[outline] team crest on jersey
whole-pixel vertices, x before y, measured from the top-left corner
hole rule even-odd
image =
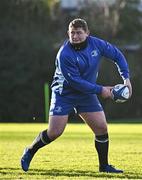
[[[92,58],[93,57],[96,57],[98,54],[97,50],[93,50],[91,53]]]
[[[55,107],[54,111],[60,113],[58,112],[62,112],[62,107],[60,106],[56,106],[58,107]]]

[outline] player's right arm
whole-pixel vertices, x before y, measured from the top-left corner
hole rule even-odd
[[[65,79],[70,86],[74,89],[86,94],[101,94],[102,92],[103,86],[97,84],[93,84],[82,78],[80,74],[79,70],[74,59],[69,56],[63,54],[57,59],[59,67]]]
[[[112,100],[112,95],[111,91],[113,87],[114,86],[103,86],[101,96],[104,98],[111,98]]]

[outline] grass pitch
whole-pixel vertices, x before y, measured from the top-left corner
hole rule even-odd
[[[55,141],[49,145],[39,150],[32,161],[29,171],[26,173],[21,170],[20,163],[20,158],[23,152],[23,150],[27,145],[31,143],[35,136],[41,131],[47,128],[47,124],[16,124],[2,123],[0,126],[0,179],[5,180],[5,179],[16,180],[24,179],[25,180],[33,180],[38,179],[45,180],[51,179],[55,180],[60,179],[70,180],[81,179],[87,180],[106,179],[142,179],[142,124],[108,124],[109,130],[110,142],[109,159],[110,163],[121,169],[125,171],[123,174],[116,174],[98,173],[98,162],[97,155],[96,151],[94,147],[94,138],[92,133],[90,129],[84,124],[68,124],[65,131],[63,135]]]

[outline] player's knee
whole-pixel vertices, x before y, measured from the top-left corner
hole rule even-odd
[[[100,124],[97,126],[98,131],[101,133],[107,133],[107,125],[104,123]]]

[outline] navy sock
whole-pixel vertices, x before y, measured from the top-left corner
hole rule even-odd
[[[47,132],[47,128],[46,130],[42,131],[35,139],[31,145],[29,147],[29,151],[33,156],[38,150],[39,149],[50,143],[51,141],[48,136]]]
[[[109,145],[108,134],[103,134],[105,135],[97,135],[95,141],[95,146],[98,154],[99,160],[99,165],[102,166],[107,165],[108,163],[108,149]]]

